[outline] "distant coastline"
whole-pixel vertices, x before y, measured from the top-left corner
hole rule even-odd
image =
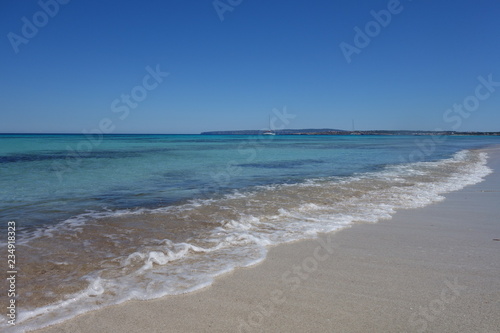
[[[430,131],[398,130],[377,130],[353,131],[334,129],[287,129],[283,130],[274,130],[273,132],[277,135],[387,135],[456,135],[461,136],[465,135],[480,136],[499,136],[500,132],[469,132],[447,131]],[[202,135],[262,135],[267,130],[233,130],[231,131],[212,131],[199,133]]]
[[[373,130],[353,131],[334,129],[284,129],[271,131],[277,135],[361,135],[383,135],[387,136],[406,135],[413,136],[434,135],[457,136],[500,136],[500,132],[494,132],[472,131],[468,132],[448,131],[435,131],[401,130]],[[94,135],[106,137],[113,136],[146,136],[169,135],[177,135],[181,136],[190,135],[260,135],[269,130],[230,130],[228,131],[210,131],[198,133],[130,133],[103,133]],[[84,133],[59,133],[45,132],[37,133],[19,132],[11,133],[5,132],[0,134],[0,136],[89,136]]]

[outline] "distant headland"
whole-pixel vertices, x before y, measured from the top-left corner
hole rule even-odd
[[[281,130],[273,130],[272,132],[277,135],[470,135],[493,136],[499,136],[500,132],[468,132],[446,131],[424,131],[402,130],[376,130],[356,131],[352,131],[336,129],[285,129]],[[269,131],[267,130],[233,130],[231,131],[216,131],[202,132],[201,135],[261,135]]]

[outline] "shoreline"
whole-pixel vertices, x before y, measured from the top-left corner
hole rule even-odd
[[[192,293],[146,301],[133,301],[84,314],[63,323],[35,331],[40,332],[138,332],[143,331],[200,332],[298,332],[309,331],[352,332],[369,331],[382,332],[469,331],[494,332],[500,325],[500,302],[500,266],[498,259],[500,243],[492,240],[500,237],[499,211],[500,149],[486,149],[489,153],[488,166],[494,170],[484,181],[455,192],[445,194],[446,200],[421,208],[398,211],[391,219],[372,224],[357,224],[337,232],[322,235],[316,240],[299,241],[270,248],[265,261],[256,266],[241,268],[217,278],[211,286]]]

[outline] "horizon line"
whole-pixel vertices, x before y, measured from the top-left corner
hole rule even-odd
[[[139,133],[135,132],[131,133],[87,133],[65,132],[0,132],[0,135],[101,135],[105,136],[122,135],[200,135],[204,133],[219,132],[240,132],[247,131],[264,132],[266,129],[248,129],[244,130],[212,130],[194,133]],[[390,132],[416,132],[439,133],[447,132],[448,133],[500,133],[500,130],[496,131],[472,130],[466,131],[444,130],[408,130],[404,129],[390,130],[389,129],[353,130],[333,129],[327,128],[304,128],[302,129],[287,129],[273,130],[276,132],[306,130],[331,131],[336,131],[349,133],[364,132],[381,132],[385,131]]]

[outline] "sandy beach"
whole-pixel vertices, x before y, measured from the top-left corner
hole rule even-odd
[[[321,235],[319,239],[288,244],[271,248],[266,261],[253,267],[238,269],[217,279],[213,285],[193,293],[148,301],[136,301],[85,314],[64,323],[37,331],[46,333],[65,332],[315,332],[500,332],[500,191],[500,149],[489,149],[489,165],[494,171],[483,182],[446,195],[446,200],[423,208],[399,211],[392,219],[373,224],[357,224],[347,229],[331,234]]]

